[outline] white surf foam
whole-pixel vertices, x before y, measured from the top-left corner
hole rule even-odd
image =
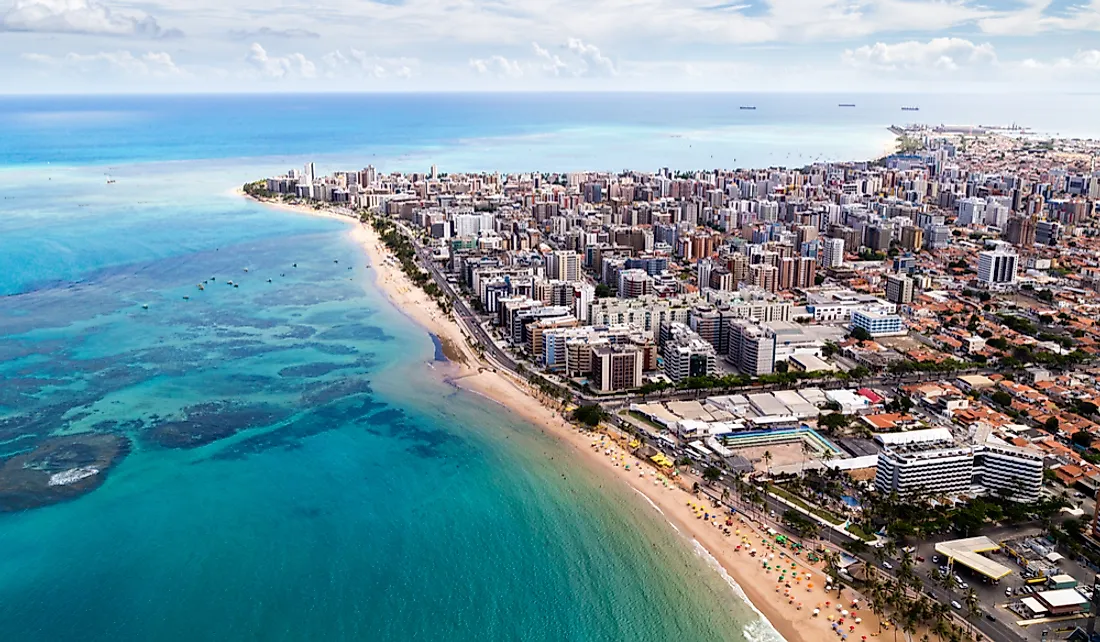
[[[733,592],[757,615],[757,619],[745,625],[742,630],[747,642],[787,642],[759,610],[752,603],[739,585],[701,543],[693,539],[693,545],[696,553],[706,561],[710,566],[714,568],[730,587]]]

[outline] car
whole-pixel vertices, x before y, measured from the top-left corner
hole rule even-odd
[[[964,591],[969,589],[969,585],[965,582],[960,582],[959,584],[959,588]]]
[[[954,609],[959,610],[963,607],[961,605],[958,601],[952,600],[951,605]]]
[[[1005,595],[1008,596],[1012,596],[1013,592],[1013,591],[1012,587],[1006,587],[1005,591]]]
[[[917,562],[924,562],[925,560],[925,558],[921,556],[916,556],[915,558]]]
[[[888,561],[883,561],[882,564],[883,568],[890,570],[894,568],[893,567]]]
[[[940,559],[938,555],[933,555],[931,559],[933,563],[937,563],[937,565],[940,561]]]
[[[985,613],[985,618],[990,621],[996,621],[996,617],[991,613]]]

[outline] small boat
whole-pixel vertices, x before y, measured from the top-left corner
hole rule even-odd
[[[837,105],[839,106],[837,107],[848,108],[852,108],[856,106],[854,103],[841,103]]]
[[[249,270],[246,266],[246,268],[243,268],[243,270],[245,273],[249,272]]]
[[[912,106],[910,107],[903,106],[901,109],[903,111],[919,111],[919,107]]]
[[[234,289],[239,287],[239,284],[233,284]]]
[[[201,291],[205,289],[203,284],[199,283],[201,284],[197,284],[198,289]]]
[[[147,310],[149,307],[149,305],[148,304],[144,304],[143,303],[142,308]]]
[[[188,295],[184,295],[183,298],[185,300],[189,300],[190,297]]]
[[[270,279],[267,279],[267,282],[270,283],[272,282],[272,279],[268,278]]]
[[[742,110],[756,110],[756,106],[740,106],[739,109]]]

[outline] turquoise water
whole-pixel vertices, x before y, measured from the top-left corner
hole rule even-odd
[[[458,390],[439,376],[431,337],[383,300],[344,223],[269,210],[227,194],[234,185],[279,166],[269,161],[225,159],[103,166],[9,165],[0,174],[0,464],[28,458],[52,472],[73,465],[40,455],[61,436],[100,435],[128,448],[83,492],[56,502],[25,488],[0,490],[0,571],[0,630],[11,640],[748,640],[775,639],[769,628],[701,556],[631,491],[601,474],[574,465],[558,443],[484,399]]]

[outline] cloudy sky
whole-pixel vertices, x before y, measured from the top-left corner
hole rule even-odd
[[[637,90],[942,91],[1025,88],[1036,90],[1100,91],[1100,0],[1085,4],[1067,0],[485,0],[278,0],[263,5],[237,0],[0,0],[0,63],[5,71],[0,93],[166,91]]]

